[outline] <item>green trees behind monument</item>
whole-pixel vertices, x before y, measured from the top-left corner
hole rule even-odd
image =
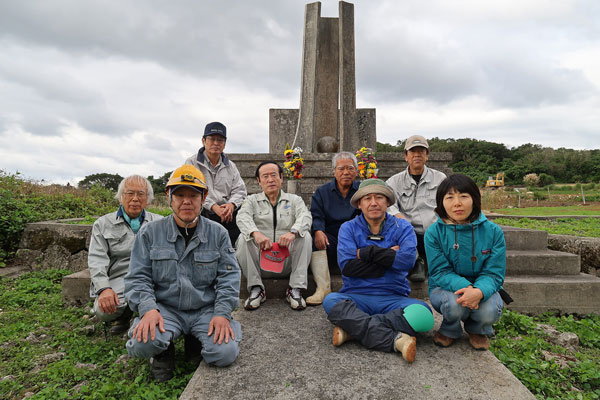
[[[545,179],[540,179],[540,184],[584,182],[589,183],[600,183],[600,149],[590,150],[577,150],[562,148],[554,149],[531,143],[508,149],[505,145],[476,139],[441,139],[436,137],[428,140],[432,152],[452,152],[452,160],[449,166],[457,173],[462,173],[470,176],[480,185],[484,184],[488,177],[499,172],[505,172],[506,184],[513,185],[523,184],[523,176],[534,172]],[[402,152],[404,148],[404,141],[397,141],[396,145],[377,143],[377,152]]]

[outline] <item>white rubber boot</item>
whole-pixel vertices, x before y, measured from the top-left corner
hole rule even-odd
[[[312,253],[310,265],[317,288],[314,294],[306,299],[306,304],[312,306],[321,304],[327,294],[331,293],[331,283],[326,250],[320,250]]]

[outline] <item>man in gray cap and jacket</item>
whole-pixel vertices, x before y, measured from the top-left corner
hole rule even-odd
[[[223,152],[226,144],[227,132],[225,125],[219,122],[212,122],[206,125],[202,141],[203,147],[199,149],[198,153],[188,158],[184,163],[194,166],[202,172],[205,177],[208,188],[208,194],[204,203],[201,215],[219,223],[227,229],[232,244],[235,244],[240,232],[236,224],[237,211],[247,196],[246,187],[236,166]]]
[[[436,194],[438,186],[447,177],[444,173],[427,167],[426,162],[428,161],[429,147],[427,140],[423,136],[413,135],[406,140],[404,152],[406,161],[408,165],[405,170],[389,178],[386,182],[395,192],[396,201],[388,209],[389,213],[409,221],[414,228],[417,238],[417,246],[418,256],[409,279],[414,282],[423,282],[426,276],[425,263],[424,234],[428,227],[437,220],[434,211],[436,204]]]

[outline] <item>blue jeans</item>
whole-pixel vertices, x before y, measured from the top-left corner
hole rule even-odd
[[[478,309],[474,310],[462,306],[455,301],[459,298],[453,292],[437,287],[430,292],[430,301],[434,309],[442,315],[443,319],[439,332],[445,336],[456,339],[462,336],[462,332],[461,321],[463,321],[465,330],[468,333],[489,336],[493,335],[494,331],[492,326],[500,317],[502,313],[503,305],[500,295],[496,292],[489,298],[485,302],[481,302]]]
[[[171,341],[183,334],[193,334],[202,344],[202,356],[205,363],[221,367],[227,366],[234,362],[239,353],[239,343],[242,338],[240,322],[231,319],[230,324],[235,336],[234,340],[230,339],[228,344],[223,340],[222,344],[213,343],[214,335],[208,336],[208,329],[210,321],[214,315],[212,309],[192,310],[183,311],[174,309],[164,304],[158,303],[160,313],[164,320],[165,333],[160,332],[157,325],[155,340],[148,339],[146,343],[137,341],[137,338],[132,337],[134,328],[140,321],[139,316],[134,320],[129,331],[129,339],[125,345],[130,356],[145,358],[149,358],[159,354],[167,349]]]

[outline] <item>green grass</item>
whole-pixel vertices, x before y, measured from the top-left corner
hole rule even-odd
[[[140,359],[129,359],[122,363],[116,363],[119,357],[126,354],[125,341],[122,337],[111,337],[106,341],[101,323],[95,324],[95,332],[88,336],[83,328],[92,324],[88,318],[87,308],[65,307],[62,302],[60,284],[62,277],[71,272],[64,270],[53,270],[26,274],[17,279],[0,278],[0,362],[0,379],[11,374],[12,378],[0,380],[0,399],[21,399],[27,391],[34,393],[33,399],[177,399],[184,389],[195,370],[195,366],[183,361],[183,343],[176,343],[177,365],[174,378],[167,383],[157,383],[152,379],[147,361]],[[53,361],[48,361],[43,358],[50,354],[64,354]]]
[[[600,218],[585,218],[581,219],[571,218],[557,218],[553,220],[540,220],[525,218],[518,219],[500,218],[496,218],[492,221],[499,225],[503,225],[529,229],[546,231],[552,234],[557,234],[590,237],[600,237]]]
[[[555,207],[537,207],[515,208],[508,208],[494,209],[493,212],[506,215],[531,216],[545,216],[578,215],[600,215],[600,205],[595,204],[586,206],[582,205],[578,205]]]
[[[506,310],[504,310],[502,317],[495,326],[496,336],[492,341],[491,352],[539,399],[600,399],[600,316],[592,315],[581,318],[571,315],[558,317],[553,315],[544,315],[537,317],[531,317]],[[573,332],[579,336],[579,344],[576,349],[569,350],[555,344],[551,337],[538,328],[537,323],[553,325],[559,332]],[[546,360],[542,351],[546,351],[563,358],[568,363],[564,368],[552,360]]]

